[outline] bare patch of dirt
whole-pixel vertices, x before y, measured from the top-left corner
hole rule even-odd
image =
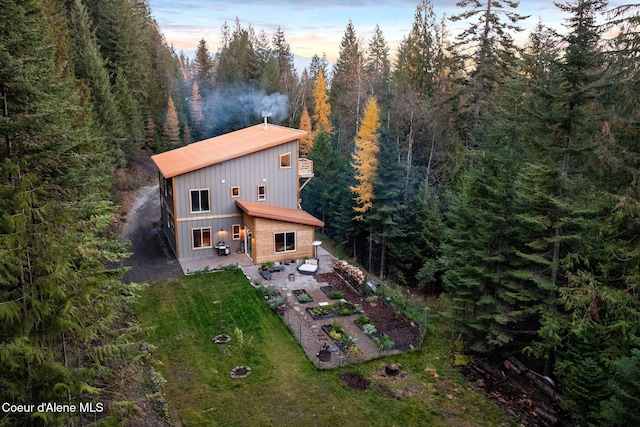
[[[353,390],[358,390],[363,391],[369,389],[376,390],[387,397],[395,399],[400,399],[390,388],[383,384],[374,383],[368,380],[360,374],[348,372],[344,372],[346,373],[341,374],[339,378],[344,382],[346,386]]]
[[[338,275],[334,272],[319,274],[315,276],[318,282],[325,282],[332,286],[343,293],[346,300],[350,302],[359,304],[363,312],[375,325],[379,331],[388,335],[390,339],[394,341],[396,348],[402,351],[407,351],[412,348],[416,348],[420,341],[421,334],[418,326],[414,324],[406,315],[393,307],[388,305],[382,298],[378,298],[378,301],[374,303],[367,302],[363,296],[357,292]]]

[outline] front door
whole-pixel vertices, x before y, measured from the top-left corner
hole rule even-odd
[[[245,225],[245,252],[249,257],[252,261],[253,259],[253,235],[252,230],[248,228]]]

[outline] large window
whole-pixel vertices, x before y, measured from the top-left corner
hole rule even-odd
[[[274,233],[275,253],[286,252],[292,252],[296,250],[296,232],[284,232],[282,233]]]
[[[210,211],[209,196],[209,189],[196,189],[194,190],[190,190],[191,202],[191,212],[205,212]]]
[[[259,185],[257,191],[257,200],[260,201],[264,201],[267,199],[266,186],[267,185]]]
[[[291,153],[288,153],[280,155],[280,168],[291,168]]]
[[[211,240],[211,227],[205,228],[196,228],[192,229],[192,245],[193,249],[203,249],[212,247]]]

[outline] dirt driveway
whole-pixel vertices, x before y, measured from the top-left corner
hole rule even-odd
[[[133,253],[131,257],[123,261],[121,265],[133,267],[125,274],[124,279],[125,283],[151,281],[171,277],[177,277],[183,274],[179,263],[168,245],[165,235],[161,232],[160,213],[160,203],[158,193],[158,185],[152,185],[138,189],[120,236],[120,241],[130,241],[129,251]]]

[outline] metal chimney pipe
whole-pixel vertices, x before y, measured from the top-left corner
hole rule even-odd
[[[272,116],[272,112],[267,111],[263,111],[262,114],[263,119],[264,117],[264,130],[267,130],[268,126],[268,117],[270,117]]]

